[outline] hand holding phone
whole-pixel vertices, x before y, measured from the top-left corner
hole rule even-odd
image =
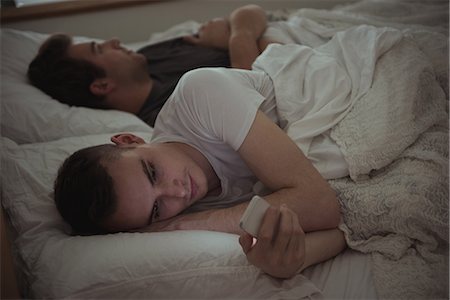
[[[257,237],[260,227],[266,211],[270,206],[270,204],[260,196],[254,196],[250,202],[242,217],[240,221],[240,227],[254,237]]]
[[[277,278],[290,278],[296,274],[304,268],[306,259],[305,234],[300,225],[297,214],[285,204],[278,206],[270,206],[258,196],[259,199],[252,200],[242,218],[241,227],[251,234],[242,234],[238,240],[249,262],[259,268],[266,273]],[[268,208],[264,208],[267,204]],[[259,234],[257,238],[254,237]]]

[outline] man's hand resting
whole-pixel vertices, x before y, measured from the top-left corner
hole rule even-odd
[[[230,29],[228,20],[224,18],[217,18],[204,23],[201,27],[196,35],[185,36],[184,40],[192,44],[205,47],[210,47],[224,50],[228,50],[228,47],[230,35]]]
[[[249,262],[262,270],[269,275],[279,278],[290,278],[302,270],[305,262],[305,235],[299,223],[297,214],[290,209],[285,205],[281,205],[280,209],[272,206],[267,210],[258,234],[258,238],[256,242],[252,247],[253,237],[248,234],[241,235],[239,241]]]

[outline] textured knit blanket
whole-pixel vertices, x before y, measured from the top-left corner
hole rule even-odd
[[[370,87],[348,102],[350,108],[331,130],[331,136],[340,147],[349,166],[350,176],[329,181],[339,195],[343,216],[341,228],[345,233],[349,247],[370,254],[372,258],[375,284],[380,298],[403,299],[424,298],[431,299],[448,297],[448,78],[448,2],[439,3],[387,1],[366,1],[332,11],[300,10],[280,27],[293,42],[309,45],[317,49],[331,43],[337,34],[345,35],[360,23],[396,28],[404,35],[381,55],[377,56]],[[272,69],[268,71],[276,79],[282,77]],[[299,75],[284,74],[284,81]],[[368,60],[373,58],[368,52]]]
[[[340,227],[346,232],[349,246],[360,251],[373,253],[374,276],[379,294],[383,298],[443,298],[447,295],[448,275],[448,119],[445,94],[438,83],[430,63],[420,51],[413,51],[415,44],[405,39],[378,61],[373,83],[369,92],[356,103],[346,117],[334,127],[331,134],[344,151],[353,180],[348,178],[331,181],[332,186],[338,191],[345,223]]]

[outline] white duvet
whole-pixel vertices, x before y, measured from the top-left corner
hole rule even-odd
[[[338,144],[348,165],[350,177],[329,181],[339,195],[343,214],[343,222],[341,229],[345,231],[349,247],[371,254],[374,267],[374,278],[380,298],[447,298],[448,287],[448,95],[448,2],[435,2],[431,5],[412,1],[364,1],[335,12],[302,9],[288,22],[282,23],[271,34],[282,34],[286,42],[300,42],[315,46],[314,50],[296,45],[287,46],[273,46],[260,56],[254,65],[270,74],[275,84],[280,115],[285,120],[287,132],[308,155],[316,135],[324,133]],[[366,25],[356,26],[365,23],[379,26],[386,24],[392,28],[378,28]],[[391,15],[401,15],[406,11],[413,15],[391,19]],[[302,112],[305,107],[312,109],[307,115]],[[282,56],[289,56],[289,61],[282,60]],[[370,9],[386,15],[376,15]]]
[[[387,28],[380,29],[369,26],[359,26],[338,33],[328,42],[315,48],[297,44],[289,44],[285,45],[275,44],[269,46],[258,58],[253,65],[253,69],[265,71],[271,78],[274,84],[277,104],[277,111],[283,128],[291,138],[326,179],[343,177],[348,175],[348,167],[340,152],[329,150],[336,144],[329,138],[329,130],[345,117],[356,101],[365,95],[371,86],[378,58],[390,49],[403,38],[400,31]],[[291,26],[291,30],[297,27]]]

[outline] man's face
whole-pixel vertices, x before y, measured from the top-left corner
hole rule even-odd
[[[112,39],[101,43],[89,42],[69,45],[68,53],[69,57],[76,59],[80,59],[88,61],[105,70],[107,76],[121,82],[136,81],[148,78],[147,65],[145,56],[142,55],[122,47],[118,39]]]
[[[208,192],[207,178],[201,167],[190,157],[182,151],[167,144],[143,144],[124,152],[119,159],[105,165],[109,174],[113,179],[113,184],[117,199],[117,207],[115,213],[103,222],[103,226],[112,231],[123,231],[145,227],[153,222],[170,218],[178,214],[198,200],[203,198]]]

